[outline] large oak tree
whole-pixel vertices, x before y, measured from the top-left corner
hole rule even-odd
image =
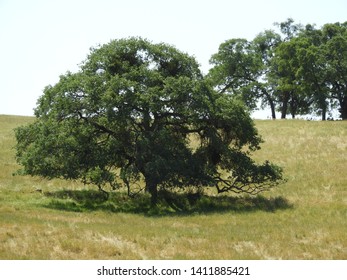
[[[281,169],[267,161],[257,165],[250,157],[251,152],[260,148],[261,139],[249,115],[240,104],[229,95],[215,92],[207,83],[199,70],[199,66],[194,58],[166,44],[154,44],[139,37],[112,41],[107,44],[91,50],[90,54],[83,63],[79,72],[62,75],[58,83],[53,86],[47,86],[39,100],[35,110],[36,120],[33,124],[18,128],[16,132],[17,146],[17,160],[23,167],[22,173],[50,178],[61,178],[81,181],[88,184],[93,184],[104,190],[107,184],[114,189],[124,186],[131,192],[136,183],[143,182],[146,190],[151,194],[151,203],[156,205],[160,188],[166,189],[191,186],[203,187],[214,186],[220,192],[230,191],[254,194],[278,184],[282,177]]]

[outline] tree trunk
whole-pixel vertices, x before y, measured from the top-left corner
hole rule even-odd
[[[284,92],[283,101],[283,103],[281,113],[281,119],[286,119],[287,112],[289,99],[289,92]]]
[[[158,200],[158,194],[157,185],[154,180],[150,179],[151,178],[147,178],[145,179],[146,185],[146,191],[150,193],[151,197],[151,205],[152,207],[156,205]]]
[[[267,101],[269,104],[271,111],[272,119],[274,120],[276,119],[275,104],[273,99],[269,93],[268,95],[268,92],[264,89],[262,89],[262,92],[265,97],[266,97]]]
[[[281,113],[281,119],[286,119],[287,109],[288,105],[288,101],[284,101],[286,102],[283,102]]]
[[[272,119],[275,120],[276,118],[275,106],[273,101],[270,97],[269,100],[269,104],[271,109]]]
[[[340,103],[340,107],[339,112],[340,112],[340,116],[342,119],[343,120],[347,120],[347,96],[345,96]]]
[[[291,101],[289,102],[290,104],[290,112],[293,120],[294,118],[295,120],[296,112],[297,114],[297,110],[298,104],[297,106],[297,101],[293,95],[291,98]]]
[[[327,111],[325,106],[323,109],[322,107],[322,121],[325,121],[326,119],[326,115]]]

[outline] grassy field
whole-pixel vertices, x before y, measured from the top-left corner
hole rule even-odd
[[[13,128],[34,120],[26,117],[0,116],[0,259],[347,259],[347,122],[313,122],[296,120],[256,121],[256,125],[265,142],[261,150],[256,152],[254,156],[258,161],[269,159],[283,167],[287,182],[260,197],[226,198],[213,200],[214,206],[206,207],[202,204],[200,211],[154,215],[138,212],[123,195],[112,196],[110,201],[103,201],[97,192],[83,191],[85,187],[78,183],[19,176],[11,176],[18,168],[14,158],[14,137]]]

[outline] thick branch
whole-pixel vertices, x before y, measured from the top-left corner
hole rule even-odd
[[[96,128],[110,135],[115,135],[115,132],[93,121],[88,118],[83,116],[81,112],[78,112],[78,114],[82,120],[83,119],[86,122],[92,125]]]

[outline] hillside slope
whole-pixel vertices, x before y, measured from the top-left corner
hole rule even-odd
[[[347,147],[347,122],[314,122],[290,120],[264,121],[256,121],[256,125],[264,140],[261,150],[257,151],[254,156],[259,162],[268,159],[283,167],[287,182],[256,200],[244,198],[242,207],[230,207],[220,211],[154,216],[132,213],[123,213],[107,207],[91,207],[85,210],[78,208],[79,202],[71,194],[75,191],[82,191],[85,187],[79,183],[56,180],[47,181],[43,179],[11,175],[19,168],[14,159],[15,152],[13,148],[15,144],[13,128],[31,122],[33,118],[10,116],[0,116],[0,259],[347,259],[347,242],[346,238],[347,218],[347,174],[346,169]],[[269,201],[277,201],[276,198],[284,199],[290,203],[290,208],[268,209],[260,205]],[[253,205],[245,205],[256,201],[260,203]],[[51,194],[65,194],[59,197]]]

